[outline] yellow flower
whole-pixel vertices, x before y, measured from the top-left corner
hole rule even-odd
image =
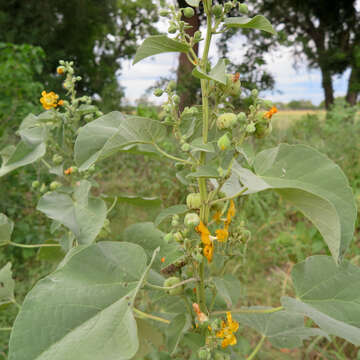
[[[227,317],[227,323],[223,321],[222,322],[222,328],[221,330],[217,332],[216,337],[218,338],[222,338],[223,340],[221,344],[223,348],[224,348],[230,345],[232,346],[236,344],[237,342],[236,338],[234,334],[238,329],[239,328],[239,324],[235,321],[232,320],[232,316],[230,311],[226,313]]]
[[[277,113],[278,111],[276,107],[274,105],[269,111],[264,114],[264,118],[265,117],[269,119],[271,119],[273,115]]]
[[[213,243],[211,241],[210,244],[206,245],[203,250],[203,255],[207,258],[208,262],[212,262],[213,255],[214,249]]]
[[[59,100],[58,102],[58,106],[63,106],[64,105],[64,101],[63,100]]]
[[[232,219],[235,215],[236,214],[236,210],[235,205],[233,199],[232,201],[231,199],[230,204],[227,215],[227,220],[225,222],[226,225],[229,225],[231,223]]]
[[[195,229],[201,236],[201,240],[204,245],[208,245],[212,244],[212,241],[210,239],[210,232],[206,226],[201,220],[200,223]]]
[[[65,70],[65,67],[63,66],[58,66],[57,69],[57,73],[60,75],[64,74]]]
[[[213,216],[213,220],[217,223],[219,223],[221,220],[221,211],[216,211],[216,212]]]
[[[42,97],[41,96],[40,101],[43,106],[46,110],[50,110],[52,108],[56,108],[58,104],[57,101],[59,97],[58,95],[53,92],[48,93],[47,94],[45,90],[41,93]]]
[[[224,229],[219,229],[215,231],[217,238],[217,240],[223,242],[227,240],[229,235],[229,233],[227,227],[226,225]]]

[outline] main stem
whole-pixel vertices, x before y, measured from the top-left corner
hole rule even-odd
[[[204,144],[208,143],[209,119],[209,103],[208,99],[209,93],[209,81],[204,79],[201,82],[202,100],[203,122],[202,135]],[[203,56],[201,62],[202,71],[206,72],[207,65],[212,33],[212,22],[210,10],[211,6],[211,0],[204,0],[204,6],[207,18],[207,31]],[[200,217],[202,222],[206,225],[208,222],[209,211],[208,206],[208,196],[206,182],[206,178],[199,178],[198,182],[201,199]],[[198,287],[198,290],[200,294],[200,309],[207,312],[205,297],[205,285],[204,281],[205,263],[205,257],[203,257],[199,271],[200,283]],[[206,163],[206,152],[201,152],[200,157],[200,166],[204,166]]]

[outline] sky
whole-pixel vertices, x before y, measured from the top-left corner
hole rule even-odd
[[[315,69],[309,70],[305,59],[294,68],[294,60],[291,54],[291,50],[282,46],[281,48],[266,55],[267,65],[267,70],[274,76],[275,82],[275,90],[261,93],[262,98],[271,100],[275,102],[288,102],[292,100],[311,100],[316,106],[324,99],[323,90],[321,86],[321,74],[319,70]],[[142,61],[133,66],[131,61],[124,62],[122,72],[119,78],[120,83],[125,89],[125,97],[132,104],[143,95],[149,87],[153,86],[160,77],[169,77],[176,78],[176,71],[178,63],[178,54],[170,53],[160,54]],[[346,94],[347,82],[350,72],[348,71],[341,76],[333,77],[334,84],[335,96],[343,96]],[[233,39],[230,47],[229,58],[240,58],[242,55],[240,50],[242,39],[239,35],[238,39]],[[210,49],[210,59],[214,65],[217,60],[215,42]],[[156,103],[161,103],[164,99],[155,97],[151,94],[148,99]],[[158,26],[161,31],[166,31],[166,24],[162,21]]]

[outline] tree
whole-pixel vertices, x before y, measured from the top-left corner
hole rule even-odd
[[[311,68],[319,68],[322,75],[322,85],[324,92],[326,109],[334,102],[334,93],[332,79],[333,75],[343,73],[347,68],[351,68],[351,74],[349,81],[347,100],[351,103],[355,103],[359,92],[360,75],[359,64],[360,19],[360,14],[355,7],[355,0],[310,0],[306,1],[298,0],[284,0],[280,2],[273,0],[264,1],[260,0],[255,3],[256,10],[269,18],[288,38],[287,44],[293,47],[295,56],[305,55]]]
[[[51,0],[44,2],[35,1],[9,0],[0,4],[0,41],[18,44],[28,43],[42,47],[47,55],[47,62],[41,80],[50,88],[59,91],[54,78],[49,80],[49,73],[53,73],[60,59],[69,60],[74,60],[78,72],[83,78],[82,87],[78,90],[82,93],[97,93],[107,105],[119,104],[119,100],[122,95],[122,91],[118,84],[116,74],[121,68],[121,60],[132,58],[136,48],[137,40],[147,34],[152,34],[156,32],[154,25],[157,20],[157,6],[150,0],[138,0],[129,2],[124,0],[105,0],[101,1],[93,0]]]

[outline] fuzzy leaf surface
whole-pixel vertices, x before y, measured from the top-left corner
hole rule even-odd
[[[0,213],[0,245],[6,244],[10,242],[11,239],[11,235],[13,231],[14,225],[13,221],[8,218],[5,214]]]
[[[216,82],[218,82],[224,85],[228,84],[227,83],[226,71],[226,67],[225,60],[223,59],[219,59],[219,61],[209,73],[205,73],[200,67],[196,66],[192,72],[193,76],[199,79],[203,79],[212,80]]]
[[[230,17],[226,19],[225,20],[225,26],[231,28],[248,28],[261,30],[272,34],[274,35],[278,34],[276,32],[267,18],[261,15],[256,16],[252,18],[246,17]]]
[[[133,64],[135,64],[144,59],[158,54],[170,52],[182,52],[186,53],[190,48],[185,44],[176,40],[171,39],[164,35],[155,35],[147,38],[144,41],[138,49],[135,55],[134,59]]]
[[[244,194],[249,194],[270,189],[276,190],[282,197],[290,202],[301,211],[316,226],[326,242],[335,260],[340,261],[352,240],[357,212],[352,191],[344,174],[338,165],[322,154],[309,146],[281,144],[274,148],[260,152],[255,158],[254,163],[255,173],[242,167],[238,163],[234,164],[231,178],[225,183],[223,190],[227,196],[233,196],[245,188],[249,188]]]
[[[12,277],[11,264],[12,263],[8,263],[1,269],[0,270],[0,304],[2,304],[10,302],[14,297],[14,293],[15,283]]]
[[[287,297],[282,298],[282,305],[290,312],[301,314],[311,318],[323,330],[329,334],[341,337],[358,346],[360,345],[360,268],[353,265],[347,261],[345,261],[339,265],[335,264],[331,257],[325,256],[313,256],[294,266],[291,274],[296,293],[298,299]]]
[[[101,243],[81,248],[65,261],[63,265],[36,285],[26,297],[21,310],[15,322],[10,340],[9,360],[98,360],[109,359],[126,360],[130,359],[136,354],[139,345],[137,333],[137,328],[132,309],[133,302],[144,276],[146,269],[146,255],[141,247],[130,243],[102,242]]]
[[[80,129],[75,144],[75,160],[81,170],[86,170],[97,161],[104,159],[120,151],[126,151],[138,145],[141,151],[143,144],[151,145],[162,140],[166,135],[166,129],[162,124],[154,120],[136,116],[124,115],[120,112],[114,111],[99,118],[91,122]]]

